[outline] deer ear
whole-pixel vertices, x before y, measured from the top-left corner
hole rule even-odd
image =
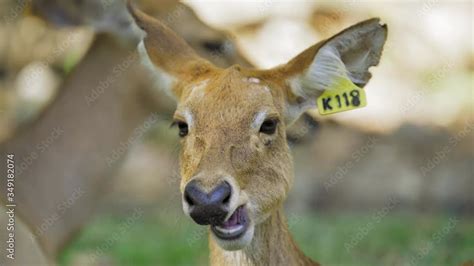
[[[190,79],[210,70],[213,67],[212,64],[198,56],[195,52],[182,38],[177,35],[169,28],[158,20],[150,16],[135,8],[131,1],[129,0],[127,6],[138,27],[144,31],[145,36],[138,46],[138,51],[142,60],[146,66],[152,70],[157,85],[175,98],[179,98],[181,94],[180,88],[176,86],[177,82],[184,79]]]
[[[289,110],[288,115],[289,120],[293,121],[306,110],[315,107],[316,98],[325,90],[335,82],[341,78],[347,78],[360,87],[364,87],[371,78],[371,74],[369,68],[378,64],[387,35],[387,29],[386,25],[381,25],[378,18],[374,18],[359,23],[346,29],[332,37],[309,48],[294,58],[287,64],[281,67],[279,71],[284,75],[287,85]]]

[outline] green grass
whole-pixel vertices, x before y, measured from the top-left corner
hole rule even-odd
[[[444,216],[424,216],[401,214],[391,214],[377,220],[370,214],[353,214],[289,215],[289,221],[291,230],[300,246],[307,255],[325,265],[457,265],[474,257],[474,224],[472,218],[457,218],[457,222],[452,222],[454,217]],[[208,265],[207,231],[201,227],[194,224],[180,213],[152,215],[145,211],[143,215],[133,221],[111,216],[99,217],[83,231],[79,238],[63,253],[60,259],[61,266],[80,263],[91,264],[91,258],[107,257],[113,264],[122,265]]]

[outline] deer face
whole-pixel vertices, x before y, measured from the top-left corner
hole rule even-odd
[[[180,189],[183,195],[183,209],[197,224],[210,225],[211,235],[223,249],[232,250],[241,249],[250,243],[259,224],[280,208],[293,182],[293,166],[285,134],[286,127],[307,109],[315,107],[315,99],[338,78],[350,79],[359,86],[364,86],[370,78],[369,67],[377,64],[386,38],[386,28],[375,19],[360,23],[308,49],[286,64],[273,69],[260,71],[244,69],[238,66],[221,69],[198,57],[186,43],[161,23],[137,10],[129,7],[139,27],[147,33],[139,48],[142,57],[154,72],[161,88],[165,89],[179,102],[174,117],[174,124],[178,127],[181,140],[181,180]]]
[[[238,249],[246,245],[252,238],[254,225],[262,221],[283,202],[292,182],[292,163],[286,141],[285,129],[284,98],[281,88],[237,67],[232,67],[202,77],[197,83],[186,84],[181,96],[174,116],[175,122],[178,126],[182,144],[181,157],[181,190],[183,194],[183,207],[185,212],[199,224],[211,225],[212,236],[227,249]]]

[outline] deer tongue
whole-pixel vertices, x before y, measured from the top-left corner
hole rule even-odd
[[[235,211],[229,218],[229,219],[222,224],[221,227],[226,228],[230,228],[243,224],[243,220],[244,216],[243,212],[244,210],[243,206],[239,206]]]

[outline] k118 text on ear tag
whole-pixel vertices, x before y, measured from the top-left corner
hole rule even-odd
[[[317,99],[317,104],[320,115],[326,115],[355,109],[363,107],[367,105],[365,91],[357,86],[350,80],[345,78],[341,78],[331,86],[326,89]]]

